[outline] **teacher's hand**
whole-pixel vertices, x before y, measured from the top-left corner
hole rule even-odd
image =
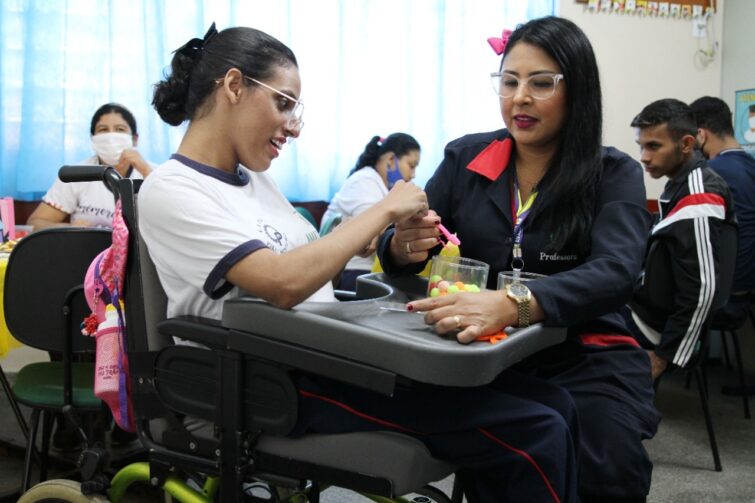
[[[428,257],[429,251],[440,243],[439,239],[440,233],[437,228],[440,218],[433,210],[429,210],[426,216],[413,216],[395,224],[395,232],[391,240],[389,251],[393,262],[398,265],[405,265],[412,263],[425,261]]]
[[[504,291],[492,290],[486,290],[478,293],[464,292],[410,302],[406,308],[411,311],[420,311],[425,313],[424,318],[426,323],[434,326],[435,331],[441,335],[458,331],[456,337],[459,342],[464,344],[474,341],[478,336],[493,334],[507,327],[515,325],[518,319],[517,308],[515,302],[507,297]]]

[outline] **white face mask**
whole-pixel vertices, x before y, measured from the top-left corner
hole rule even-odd
[[[753,129],[755,129],[755,116],[750,116],[748,120],[750,128]]]
[[[110,132],[95,135],[91,137],[92,148],[105,165],[116,166],[122,153],[125,149],[133,147],[133,139],[131,134],[125,133]]]

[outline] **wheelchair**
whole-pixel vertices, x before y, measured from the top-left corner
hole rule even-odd
[[[159,487],[176,502],[193,503],[257,501],[318,502],[322,491],[332,485],[352,490],[375,502],[409,502],[400,495],[415,494],[413,501],[434,502],[462,501],[461,487],[455,487],[451,498],[429,485],[454,473],[455,467],[432,457],[425,445],[413,437],[388,431],[323,434],[310,433],[296,438],[287,437],[297,420],[297,391],[292,377],[301,372],[319,375],[389,396],[400,386],[411,386],[413,382],[460,386],[477,386],[489,383],[504,369],[532,353],[565,340],[566,330],[536,325],[514,331],[498,344],[480,343],[462,346],[453,339],[437,336],[419,316],[402,308],[408,300],[425,296],[427,280],[416,276],[394,279],[378,273],[359,278],[357,292],[343,293],[345,302],[311,303],[286,311],[249,296],[225,301],[222,321],[185,316],[166,319],[166,298],[138,229],[137,194],[140,181],[121,179],[111,167],[62,167],[59,176],[64,181],[105,180],[121,203],[130,234],[125,289],[127,344],[134,415],[139,438],[148,451],[148,460],[130,464],[107,477],[107,454],[101,449],[86,449],[80,460],[82,481],[54,480],[39,483],[22,496],[20,503],[47,501],[92,502],[121,502],[132,483],[144,483]],[[243,494],[242,488],[262,481],[265,495]],[[173,344],[173,336],[192,342],[194,346]]]

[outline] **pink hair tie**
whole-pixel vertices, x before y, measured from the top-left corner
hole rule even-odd
[[[504,29],[501,38],[493,37],[488,38],[487,40],[490,45],[493,49],[497,55],[503,54],[510,38],[513,32],[507,29]]]

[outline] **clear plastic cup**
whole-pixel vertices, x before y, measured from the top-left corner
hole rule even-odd
[[[427,292],[428,296],[434,297],[461,292],[479,292],[486,287],[489,271],[489,265],[483,262],[463,257],[447,257],[438,255],[433,258]]]
[[[529,272],[510,270],[512,271],[502,271],[498,273],[497,288],[499,290],[504,290],[511,284],[518,282],[522,283],[532,281],[546,277],[545,275]]]

